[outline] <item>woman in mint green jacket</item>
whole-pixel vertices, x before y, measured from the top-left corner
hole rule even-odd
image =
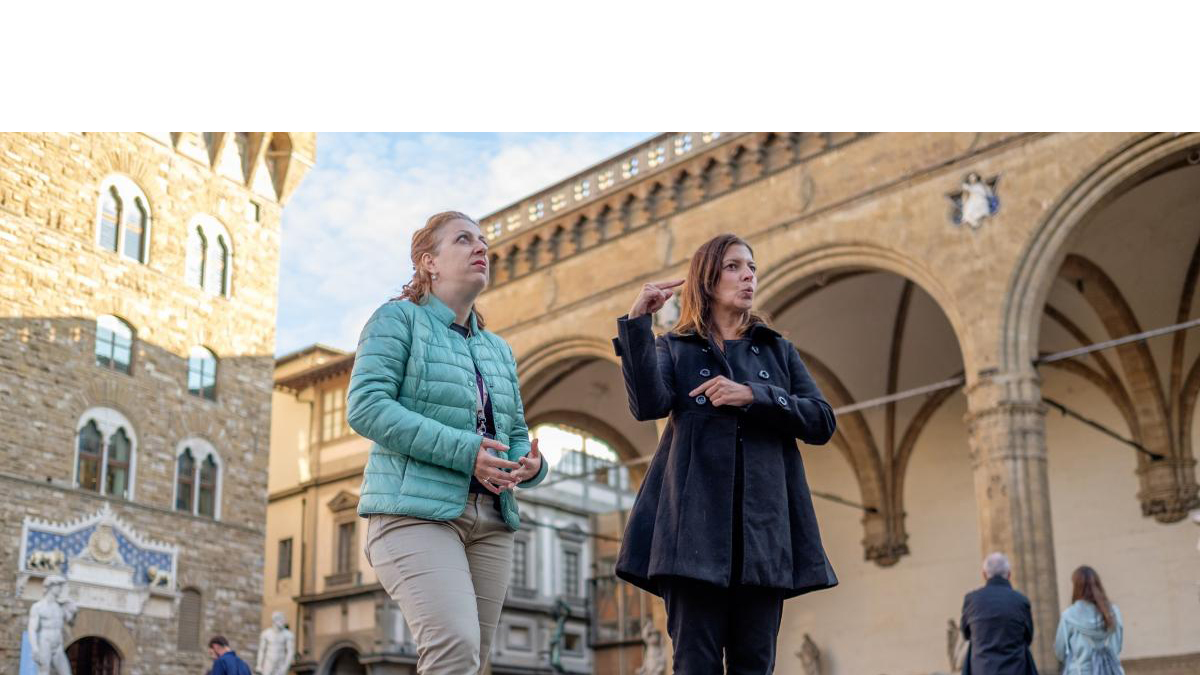
[[[384,588],[399,604],[418,646],[417,672],[422,675],[479,673],[485,668],[511,573],[514,534],[521,525],[513,488],[537,485],[548,471],[534,441],[530,444],[512,351],[501,338],[484,330],[484,323],[473,305],[489,280],[487,244],[476,221],[458,212],[437,213],[413,236],[411,252],[415,275],[400,297],[379,307],[362,331],[348,392],[348,423],[359,434],[373,441],[360,491],[359,515],[369,518],[364,552]]]
[[[1072,575],[1072,604],[1062,614],[1057,630],[1055,642],[1056,655],[1063,665],[1062,675],[1125,675],[1119,660],[1123,639],[1123,627],[1121,615],[1116,605],[1110,602],[1095,570],[1085,565],[1076,569]]]

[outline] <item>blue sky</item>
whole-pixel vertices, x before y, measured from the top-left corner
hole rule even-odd
[[[651,133],[581,133],[371,134],[319,133],[317,162],[284,208],[276,354],[284,354],[318,342],[349,350],[354,348],[362,325],[376,307],[397,292],[412,277],[408,250],[412,233],[434,212],[457,209],[480,218],[647,138]]]

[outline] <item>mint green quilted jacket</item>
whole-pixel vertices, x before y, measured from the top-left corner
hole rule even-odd
[[[374,442],[365,468],[358,509],[360,515],[383,514],[405,515],[434,520],[451,520],[463,514],[481,438],[475,431],[476,365],[482,375],[492,402],[497,440],[510,447],[506,458],[514,460],[529,453],[530,444],[512,351],[500,337],[477,328],[474,314],[470,316],[471,337],[467,338],[450,328],[455,313],[431,293],[421,305],[404,300],[387,302],[374,313],[362,331],[349,386],[347,417],[351,429]],[[520,523],[516,501],[511,490],[501,495],[501,511],[508,528],[518,530]],[[538,484],[548,471],[545,460],[538,475],[522,484],[523,489]]]

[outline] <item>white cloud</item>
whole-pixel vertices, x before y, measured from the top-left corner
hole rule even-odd
[[[318,137],[318,160],[284,210],[277,353],[284,353],[317,342],[353,350],[361,326],[379,304],[397,294],[412,273],[408,250],[412,234],[433,212],[458,209],[480,218],[620,151],[649,135],[632,133],[596,134],[323,134]]]

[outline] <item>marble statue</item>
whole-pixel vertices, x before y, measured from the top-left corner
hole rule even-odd
[[[29,611],[28,634],[38,675],[71,675],[71,669],[64,650],[64,629],[73,623],[77,609],[74,603],[64,597],[65,579],[58,575],[52,575],[45,578],[43,583],[44,593],[42,598],[33,604]]]
[[[820,675],[820,655],[819,650],[809,634],[805,633],[801,649],[795,653],[800,659],[803,671],[805,675]]]
[[[262,631],[260,638],[257,660],[256,672],[266,675],[285,675],[291,666],[295,649],[294,634],[285,626],[285,615],[279,611],[275,611],[272,616],[272,626]]]
[[[28,569],[55,573],[60,571],[62,565],[65,561],[65,557],[62,551],[55,550],[53,551],[35,551],[31,553],[26,564]]]
[[[661,633],[655,628],[652,622],[648,621],[642,627],[641,635],[644,646],[643,662],[634,675],[665,675],[667,665],[666,656],[663,649]]]
[[[166,588],[170,586],[170,574],[168,570],[160,569],[152,564],[147,568],[146,573],[148,584],[153,587],[159,587]]]
[[[946,632],[947,640],[947,654],[951,673],[961,672],[965,661],[969,645],[968,641],[962,639],[960,627],[954,619],[949,619]]]
[[[986,219],[997,214],[1000,204],[996,191],[999,175],[985,180],[978,173],[970,172],[960,185],[960,191],[947,195],[954,205],[952,220],[956,225],[965,223],[973,229],[978,229]]]

